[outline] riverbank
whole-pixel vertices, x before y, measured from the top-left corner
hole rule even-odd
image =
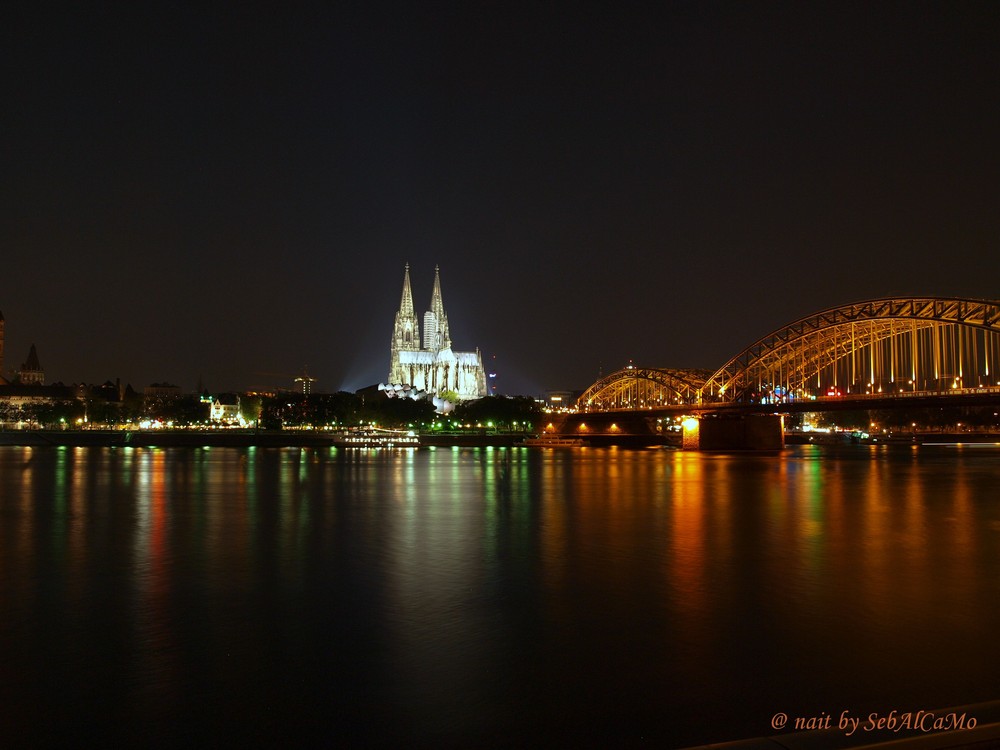
[[[147,447],[226,446],[232,447],[269,446],[277,447],[296,446],[332,445],[331,438],[326,434],[303,432],[275,432],[231,430],[19,430],[0,432],[0,445],[41,446]]]
[[[16,446],[119,447],[197,447],[201,446],[222,447],[351,447],[340,445],[338,433],[304,430],[271,431],[253,430],[228,430],[22,430],[0,431],[0,445]],[[477,433],[473,434],[431,434],[419,436],[419,446],[452,447],[513,446],[522,442],[526,436],[522,433],[496,434]]]

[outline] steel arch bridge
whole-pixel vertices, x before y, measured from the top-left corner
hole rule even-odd
[[[706,379],[713,373],[709,370],[689,369],[639,368],[630,365],[625,368],[600,379],[584,392],[577,401],[577,408],[582,411],[608,411],[625,409],[652,408],[681,404],[695,403]]]
[[[589,388],[577,402],[579,410],[601,410],[648,408],[678,404],[774,404],[798,401],[944,394],[953,395],[1000,388],[1000,301],[945,297],[891,297],[860,302],[824,310],[777,329],[750,345],[712,374],[705,371],[626,368],[604,378]]]
[[[996,385],[1000,347],[1000,302],[955,298],[896,298],[879,299],[832,308],[799,320],[770,333],[736,355],[706,380],[701,391],[701,401],[777,403],[798,398],[840,397],[849,395],[956,390]]]

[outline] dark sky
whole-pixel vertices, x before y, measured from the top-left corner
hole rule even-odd
[[[495,354],[501,392],[516,393],[583,387],[625,364],[714,368],[772,329],[820,309],[876,296],[918,294],[1000,298],[1000,3],[686,3],[635,5],[468,3],[275,3],[271,10],[207,10],[196,4],[82,4],[72,13],[15,1],[0,11],[3,81],[0,221],[0,308],[7,319],[6,375],[36,343],[49,380],[97,382],[117,377],[138,387],[165,380],[193,390],[200,380],[212,391],[282,384],[307,364],[320,390],[355,389],[385,379],[404,263],[409,262],[418,311],[429,306],[434,266],[438,264],[455,349]]]

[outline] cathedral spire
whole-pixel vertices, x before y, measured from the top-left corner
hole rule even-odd
[[[409,264],[405,263],[404,278],[401,302],[399,313],[403,316],[415,316],[414,310],[409,273]]]
[[[398,351],[415,350],[419,349],[419,332],[417,318],[414,311],[409,274],[409,264],[405,263],[404,278],[400,307],[396,315],[392,343],[392,351]]]
[[[435,275],[432,295],[431,310],[440,321],[444,316],[444,311],[441,290],[439,266],[435,265]]]
[[[436,340],[433,349],[440,350],[451,348],[451,343],[448,325],[447,316],[444,309],[441,290],[439,266],[436,265],[434,283],[430,308],[436,328]],[[425,348],[429,348],[425,344]]]

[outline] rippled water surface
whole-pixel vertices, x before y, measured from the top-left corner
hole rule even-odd
[[[804,445],[777,456],[731,456],[606,449],[427,449],[391,452],[326,449],[192,449],[0,448],[0,745],[71,743],[230,744],[467,746],[561,744],[678,746],[771,734],[771,715],[930,709],[1000,697],[1000,448],[855,448],[832,451]]]

